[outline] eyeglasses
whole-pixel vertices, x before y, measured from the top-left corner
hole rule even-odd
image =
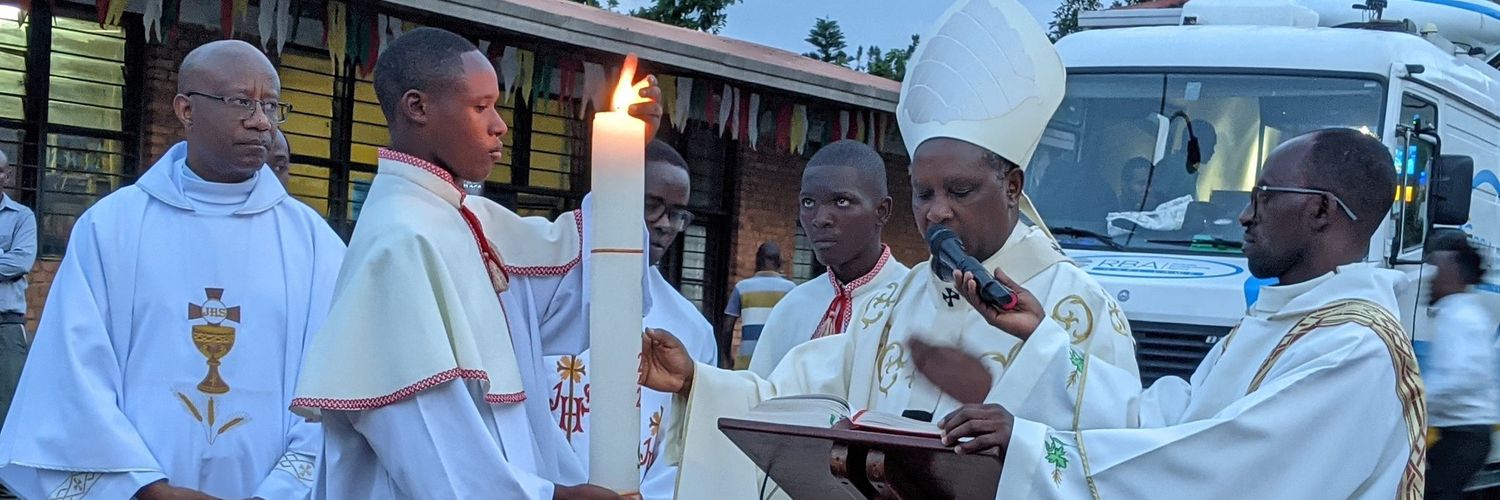
[[[691,222],[693,218],[693,213],[687,209],[679,208],[671,208],[666,205],[665,201],[657,197],[647,197],[645,207],[645,219],[649,222],[655,222],[660,220],[664,216],[668,216],[674,227],[678,230],[684,230]]]
[[[1250,205],[1252,218],[1258,217],[1258,206],[1261,202],[1261,198],[1268,192],[1274,192],[1311,195],[1326,196],[1332,199],[1343,211],[1352,220],[1357,221],[1358,217],[1337,195],[1329,191],[1316,189],[1285,187],[1255,186],[1251,191],[1251,196]]]
[[[286,122],[292,110],[292,105],[273,101],[267,101],[238,97],[225,97],[199,92],[186,92],[185,96],[199,96],[217,100],[231,107],[244,111],[239,120],[248,120],[252,118],[256,109],[260,109],[272,122],[280,124]]]

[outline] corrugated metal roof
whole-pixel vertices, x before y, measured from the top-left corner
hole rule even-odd
[[[642,59],[719,77],[882,111],[895,111],[901,85],[894,81],[808,58],[792,52],[628,16],[565,0],[386,0],[392,4],[469,20],[550,40],[616,53],[634,52]]]

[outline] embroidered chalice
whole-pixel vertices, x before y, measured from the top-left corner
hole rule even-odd
[[[240,318],[240,307],[227,307],[222,301],[223,289],[209,288],[205,290],[207,299],[201,306],[189,303],[188,320],[202,319],[208,324],[192,325],[192,341],[199,351],[207,360],[208,371],[204,378],[196,387],[205,394],[215,395],[228,393],[230,388],[220,375],[219,369],[222,358],[228,354],[234,345],[236,332],[234,328],[221,325],[225,321],[238,322]]]

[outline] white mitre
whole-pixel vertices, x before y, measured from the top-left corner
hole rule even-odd
[[[924,37],[908,65],[896,113],[901,134],[912,159],[922,142],[940,136],[976,144],[1024,168],[1028,165],[1053,114],[1060,105],[1065,89],[1065,70],[1050,40],[1028,10],[1015,0],[960,0],[941,17],[934,30]],[[1020,209],[1023,214],[1046,233],[1047,228],[1023,192]]]

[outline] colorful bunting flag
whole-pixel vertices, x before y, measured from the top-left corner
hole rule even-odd
[[[694,97],[694,79],[689,77],[679,77],[676,84],[677,88],[676,100],[673,114],[679,118],[674,122],[679,132],[685,131],[690,115],[691,104]]]
[[[677,78],[669,75],[658,75],[657,81],[661,91],[660,104],[669,121],[668,126],[675,129],[680,117],[674,111],[677,95]]]
[[[736,89],[736,100],[740,109],[739,116],[739,123],[737,129],[740,133],[740,137],[747,139],[754,136],[758,132],[750,126],[752,121],[749,96],[742,96],[742,90]]]
[[[162,0],[162,17],[158,24],[158,29],[165,25],[167,36],[162,42],[169,45],[172,40],[176,39],[180,14],[181,0]]]
[[[113,26],[122,26],[123,19],[122,18],[128,4],[128,0],[103,0],[107,5],[107,9],[102,20],[104,25]]]
[[[728,121],[734,108],[732,105],[733,93],[732,87],[728,83],[724,84],[718,103],[718,112],[716,116],[717,120],[716,122],[719,128],[719,132],[721,136],[728,132]]]
[[[558,68],[560,72],[560,103],[575,107],[575,113],[582,109],[582,99],[577,95],[578,89],[578,76],[582,69],[582,64],[577,58],[565,57],[559,63]]]
[[[379,42],[377,27],[378,19],[371,6],[363,2],[352,2],[347,5],[348,19],[348,24],[346,49],[351,70],[357,70],[360,75],[367,76],[373,70]]]
[[[276,49],[278,54],[282,53],[286,44],[294,34],[291,25],[293,19],[292,12],[293,0],[277,0],[276,37]]]
[[[849,122],[848,111],[840,111],[837,119],[832,130],[832,137],[831,137],[823,142],[826,144],[845,138]]]
[[[710,85],[709,88],[709,93],[704,107],[705,119],[711,126],[722,127],[722,122],[718,120],[721,96],[719,90]],[[719,131],[723,131],[720,127]]]
[[[261,47],[266,50],[269,50],[269,44],[275,28],[276,5],[273,0],[262,0],[258,6],[257,27]]]
[[[740,124],[742,116],[742,112],[740,104],[740,89],[735,87],[731,87],[730,97],[728,105],[730,109],[730,116],[728,124],[731,140],[738,141],[740,137]]]
[[[807,151],[808,133],[810,129],[809,114],[806,105],[798,105],[794,106],[793,115],[792,128],[796,132],[795,141],[798,154],[803,154]]]
[[[615,65],[615,67],[610,67],[603,84],[599,90],[599,95],[595,98],[606,107],[612,108],[614,104],[613,99],[613,94],[616,85],[619,81],[622,68]]]
[[[365,29],[362,48],[363,57],[362,74],[367,76],[372,74],[378,58],[381,36],[378,26],[378,16],[374,10],[373,5],[364,5],[361,11],[361,24]]]
[[[536,63],[534,70],[535,83],[532,89],[533,109],[541,109],[545,105],[534,102],[537,100],[548,100],[552,99],[552,93],[554,64],[550,55],[544,54],[539,54],[536,58]]]
[[[505,45],[502,52],[498,67],[501,75],[504,87],[504,102],[511,103],[514,97],[515,85],[518,81],[519,65],[517,48]]]
[[[327,15],[325,19],[325,41],[337,73],[346,70],[348,26],[347,7],[342,1],[330,1],[327,5]]]
[[[221,36],[226,39],[233,38],[235,13],[235,2],[228,0],[221,0],[220,5],[219,19],[221,26]],[[99,7],[100,23],[101,27],[107,25],[105,21],[109,0],[99,0],[95,3]]]
[[[385,14],[379,14],[377,17],[377,30],[380,35],[380,39],[378,45],[377,53],[382,54],[389,47],[390,43],[394,40],[395,36],[390,36],[392,27],[392,17]],[[396,23],[399,27],[399,20],[396,20]]]
[[[238,26],[240,22],[244,21],[249,11],[249,0],[233,0],[233,18],[231,22],[231,26]],[[233,33],[231,33],[230,37],[233,37]]]
[[[533,74],[535,70],[535,54],[528,50],[522,49],[518,51],[517,57],[519,66],[517,78],[521,88],[520,94],[522,102],[529,107],[533,107],[532,97],[534,82]]]
[[[163,0],[146,0],[142,20],[148,43],[154,39],[161,42],[160,31],[160,25],[162,14]]]
[[[689,107],[689,116],[694,119],[712,124],[708,116],[710,107],[716,108],[716,106],[711,106],[712,102],[712,94],[711,85],[706,81],[701,78],[693,82],[692,90],[690,94],[691,100]]]
[[[793,140],[791,134],[793,131],[791,126],[792,122],[793,106],[789,104],[783,104],[777,108],[776,121],[776,151],[794,151]]]
[[[605,69],[601,64],[590,62],[583,62],[584,80],[584,102],[580,104],[579,119],[583,118],[590,104],[595,112],[603,111],[608,104],[600,100],[606,86],[605,77]]]
[[[760,134],[760,125],[759,121],[760,109],[760,96],[756,93],[752,93],[747,104],[749,117],[748,120],[749,143],[752,150],[756,150],[758,141]]]

